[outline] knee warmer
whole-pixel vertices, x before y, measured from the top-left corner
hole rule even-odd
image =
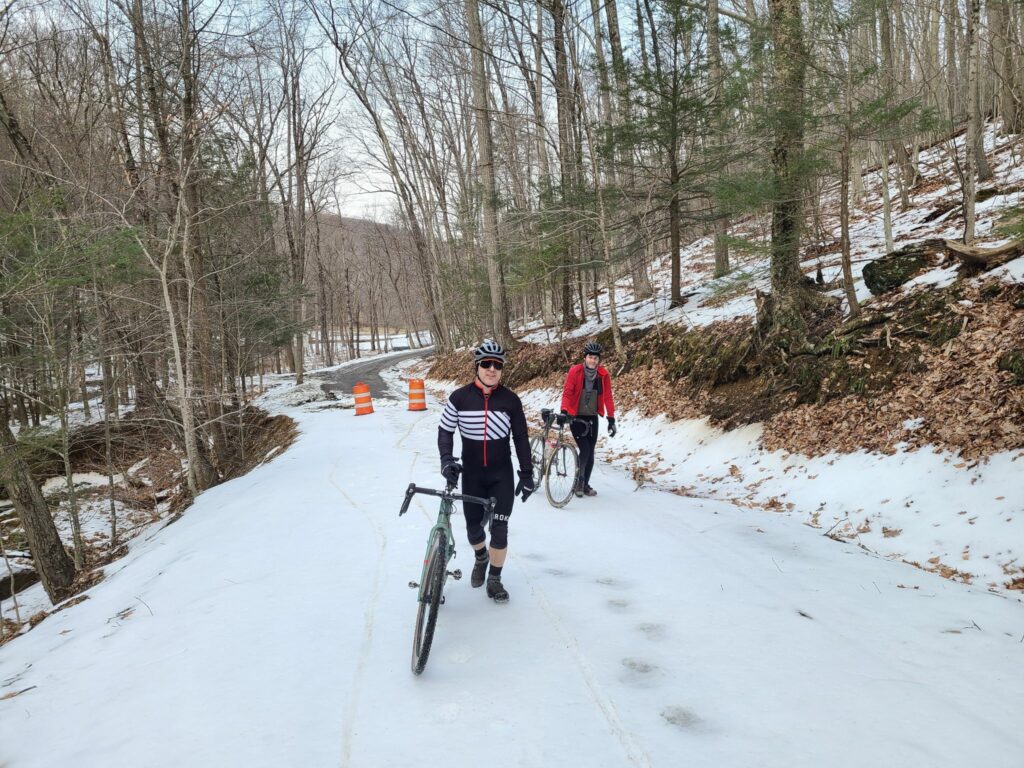
[[[467,522],[467,533],[469,543],[474,546],[486,540],[486,534],[481,520],[474,525]]]
[[[498,549],[505,549],[507,546],[508,524],[508,516],[496,512],[491,522],[490,529],[490,547]]]

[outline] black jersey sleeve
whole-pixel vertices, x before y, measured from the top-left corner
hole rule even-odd
[[[448,462],[453,460],[454,442],[454,433],[446,431],[442,426],[438,430],[438,448],[442,467]]]
[[[511,430],[519,465],[519,472],[525,476],[533,474],[532,458],[529,443],[529,433],[525,415],[520,398],[514,395],[514,407],[511,414]]]
[[[438,447],[442,468],[446,462],[453,460],[454,444],[454,434],[459,422],[458,410],[450,396],[446,403],[438,430]]]

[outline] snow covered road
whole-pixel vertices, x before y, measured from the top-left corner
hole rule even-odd
[[[408,670],[416,597],[412,589],[436,506],[420,496],[403,519],[396,515],[407,483],[437,486],[437,402],[424,414],[377,401],[375,415],[356,418],[350,410],[291,410],[303,434],[290,450],[249,475],[206,492],[181,520],[136,544],[83,603],[59,612],[0,652],[0,696],[26,690],[0,702],[0,766],[337,766],[397,768],[428,762],[458,768],[487,766],[808,766],[1020,766],[1024,743],[1018,721],[1024,705],[1024,604],[879,558],[780,516],[645,490],[606,465],[595,469],[596,498],[576,499],[559,511],[537,496],[513,509],[506,579],[511,603],[496,606],[464,581],[449,583],[428,667],[420,678]],[[472,559],[464,543],[454,564],[468,572]]]

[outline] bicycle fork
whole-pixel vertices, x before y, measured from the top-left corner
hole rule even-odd
[[[453,571],[446,571],[446,578],[451,577],[455,580],[460,580],[462,577],[461,569],[456,569]],[[407,585],[411,588],[416,589],[420,589],[420,584],[414,581],[410,581]],[[445,604],[445,596],[442,591],[439,603],[441,605]],[[429,600],[429,595],[425,594],[420,597],[421,602]]]
[[[446,576],[451,577],[455,580],[460,580],[463,576],[461,569],[456,569],[453,571],[446,571]],[[409,588],[418,589],[420,586],[419,582],[411,581],[408,584]]]

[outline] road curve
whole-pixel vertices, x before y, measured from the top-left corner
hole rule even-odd
[[[428,356],[433,351],[432,346],[405,353],[369,358],[364,361],[351,364],[335,370],[310,375],[323,381],[320,387],[326,391],[333,391],[350,395],[354,386],[360,382],[368,384],[373,398],[402,398],[405,394],[392,392],[387,384],[380,376],[381,371],[393,366],[398,362],[412,358]]]

